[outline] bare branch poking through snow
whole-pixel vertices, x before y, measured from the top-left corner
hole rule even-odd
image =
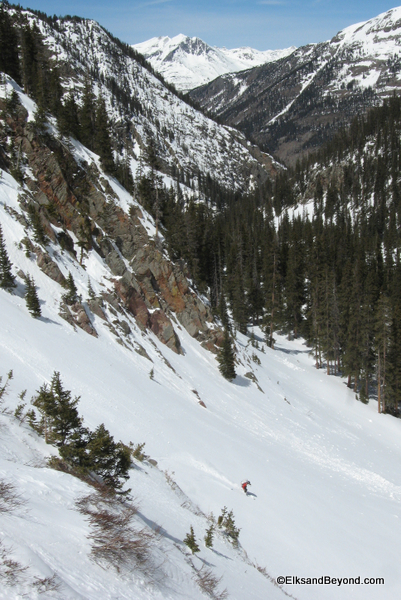
[[[88,537],[92,543],[91,556],[97,562],[104,563],[115,568],[119,572],[124,567],[130,570],[139,569],[148,575],[153,575],[154,568],[151,558],[152,543],[156,535],[144,528],[139,530],[134,526],[133,517],[137,513],[137,509],[134,505],[122,502],[113,495],[107,495],[97,492],[78,500],[77,505],[78,510],[88,518],[92,531]]]
[[[228,597],[228,593],[226,589],[222,591],[218,591],[218,587],[223,577],[218,577],[213,574],[212,570],[203,565],[199,570],[193,565],[195,572],[194,576],[201,590],[214,600],[224,600]]]
[[[0,480],[0,513],[6,513],[11,512],[24,505],[26,503],[23,499],[16,491],[15,486],[11,483],[7,482],[3,480]]]
[[[6,585],[11,586],[17,585],[22,580],[23,574],[27,569],[29,567],[24,567],[16,561],[10,558],[12,550],[11,548],[6,548],[0,540],[0,582],[2,582]]]

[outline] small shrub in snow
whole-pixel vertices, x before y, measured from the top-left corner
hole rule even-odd
[[[145,443],[141,443],[136,445],[134,449],[132,451],[132,457],[141,462],[142,462],[148,458],[150,457],[144,453],[143,450],[145,446]]]
[[[206,530],[204,539],[205,543],[205,546],[208,548],[212,548],[213,546],[214,529],[214,525],[213,522],[207,530]]]
[[[227,511],[227,507],[223,507],[221,514],[218,518],[217,523],[218,527],[223,530],[226,535],[232,543],[234,547],[238,547],[238,540],[240,529],[236,527],[233,512],[231,509],[228,513]]]
[[[77,509],[88,518],[92,530],[88,537],[92,543],[91,556],[94,561],[112,566],[119,572],[123,567],[129,570],[140,569],[148,575],[152,573],[153,569],[151,558],[151,546],[155,537],[153,533],[144,529],[136,529],[133,519],[137,512],[137,508],[133,504],[119,501],[115,495],[109,493],[104,488],[77,501]]]
[[[23,413],[26,406],[26,404],[24,401],[26,394],[27,390],[23,390],[18,396],[18,397],[21,401],[17,406],[14,412],[14,417],[21,423],[23,423],[27,417],[27,413]]]
[[[10,557],[12,549],[5,547],[0,540],[0,582],[8,586],[14,586],[18,584],[23,579],[23,575],[28,567],[24,567],[19,563],[11,558]]]
[[[13,372],[14,371],[10,370],[7,375],[7,378],[4,384],[5,385],[2,385],[2,381],[3,379],[1,375],[0,378],[0,407],[3,404],[5,395],[7,394],[7,390],[9,386],[10,382],[13,378]]]
[[[24,505],[24,501],[21,496],[17,492],[15,486],[11,483],[7,482],[4,480],[0,480],[0,513],[8,513],[13,511]]]
[[[170,473],[167,469],[166,471],[164,471],[165,478],[167,482],[173,490],[175,490],[179,487],[178,486],[173,477],[175,474],[175,472],[174,471]]]
[[[208,568],[203,564],[202,567],[198,570],[194,567],[196,574],[195,573],[196,580],[201,590],[214,600],[225,600],[228,596],[227,590],[219,591],[217,588],[221,581],[222,577],[218,577],[213,574],[212,570]]]
[[[36,589],[39,594],[44,594],[48,592],[52,592],[59,591],[61,584],[56,574],[53,574],[53,576],[41,579],[36,577],[34,582],[32,585],[33,588]]]
[[[200,549],[197,543],[192,525],[190,527],[190,531],[186,536],[183,541],[188,547],[191,550],[192,554],[196,553],[200,551]]]

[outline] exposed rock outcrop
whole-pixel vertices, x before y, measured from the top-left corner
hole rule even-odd
[[[80,303],[76,303],[70,306],[68,306],[65,302],[61,302],[59,315],[74,327],[78,326],[87,333],[95,337],[99,337],[98,336],[97,332],[92,323],[87,313],[84,305]]]
[[[48,135],[37,135],[31,125],[26,123],[21,117],[13,126],[17,143],[23,148],[29,167],[26,183],[48,237],[77,260],[82,261],[88,252],[95,251],[102,257],[113,275],[110,289],[102,295],[111,312],[120,313],[126,310],[134,316],[140,328],[151,331],[165,344],[177,353],[182,352],[180,341],[174,326],[179,323],[210,350],[215,351],[220,342],[221,332],[214,326],[211,312],[191,287],[180,261],[175,265],[149,235],[142,222],[143,212],[135,203],[127,215],[118,204],[118,197],[95,164],[78,163],[67,145]],[[63,307],[62,314],[72,325],[80,327],[92,335],[97,335],[86,310],[82,303],[69,307]],[[51,279],[63,285],[66,281],[56,263],[44,249],[35,248],[38,265]],[[108,319],[100,299],[89,301],[89,309],[101,319]],[[77,238],[80,249],[75,247]]]

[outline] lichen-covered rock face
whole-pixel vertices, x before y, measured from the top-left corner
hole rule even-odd
[[[214,329],[211,311],[191,288],[184,271],[185,266],[180,262],[174,264],[162,250],[160,244],[150,237],[142,223],[143,212],[135,203],[128,216],[118,204],[118,198],[96,165],[78,164],[68,147],[49,135],[37,135],[21,114],[17,122],[12,124],[17,137],[16,142],[21,144],[27,160],[29,168],[25,183],[29,189],[47,236],[77,260],[82,259],[83,247],[86,253],[95,250],[104,260],[113,275],[112,288],[105,299],[114,310],[121,311],[120,305],[134,316],[140,328],[151,331],[165,344],[177,353],[181,352],[181,344],[171,317],[172,313],[190,335],[197,338],[212,351],[216,350],[218,330]],[[63,274],[44,248],[38,248],[36,254],[39,267],[55,281],[63,285],[65,281]],[[89,333],[97,335],[84,308],[80,306],[67,311],[65,318]],[[88,303],[88,309],[102,319],[107,319],[101,303],[97,300]],[[74,244],[73,239],[78,238],[79,244]]]
[[[87,333],[95,337],[98,337],[97,331],[92,324],[90,318],[85,309],[84,305],[80,303],[76,303],[69,307],[65,302],[62,302],[59,315],[75,328],[77,326]]]
[[[162,311],[155,311],[150,317],[151,329],[156,336],[164,343],[170,348],[177,352],[181,352],[181,346],[180,341],[177,335],[171,322],[167,317]]]
[[[57,265],[45,251],[38,249],[36,253],[37,259],[37,263],[40,269],[49,277],[61,285],[64,285],[66,280],[64,276]]]

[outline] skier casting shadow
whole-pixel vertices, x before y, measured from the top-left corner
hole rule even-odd
[[[241,486],[247,496],[252,496],[256,498],[257,496],[257,495],[253,493],[248,491],[248,486],[251,485],[250,481],[248,480],[244,480],[246,481],[241,482]]]

